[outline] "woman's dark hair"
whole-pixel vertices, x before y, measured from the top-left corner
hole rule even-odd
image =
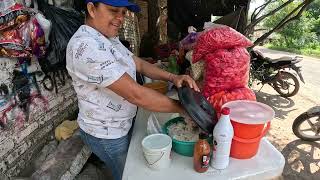
[[[86,18],[87,17],[89,16],[89,15],[87,7],[87,4],[85,4],[84,9]],[[93,2],[94,6],[97,7],[98,7],[99,3],[100,2]]]

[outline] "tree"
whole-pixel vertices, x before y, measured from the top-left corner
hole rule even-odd
[[[306,47],[315,46],[319,44],[317,36],[314,30],[316,19],[312,17],[311,13],[308,11],[306,11],[301,14],[299,21],[292,21],[288,23],[287,22],[286,28],[284,28],[278,31],[279,36],[280,38],[276,40],[278,41],[273,41],[273,44],[278,46],[299,49]],[[280,12],[279,12],[273,16],[269,17],[268,17],[264,23],[264,27],[271,29],[282,19],[282,17],[289,13],[299,5],[299,3],[298,2],[294,2],[287,6]],[[278,6],[275,3],[274,6]],[[272,7],[269,8],[272,9]]]
[[[315,0],[312,4],[311,3],[307,9],[308,12],[310,12],[310,15],[315,18],[319,18],[320,14],[320,0]]]
[[[296,20],[298,20],[306,9],[314,0],[289,0],[285,1],[281,0],[265,0],[265,3],[258,7],[254,10],[251,16],[251,20],[250,24],[248,24],[245,30],[245,35],[247,36],[253,33],[254,31],[254,27],[258,24],[260,23],[267,18],[274,15],[282,10],[292,4],[297,4],[295,8],[294,8],[286,14],[276,23],[274,27],[260,37],[254,42],[254,46],[253,47],[257,45],[262,42],[274,32],[278,31],[281,29],[290,22]],[[278,4],[275,7],[274,4]],[[269,8],[268,11],[265,10]],[[273,7],[271,9],[270,6],[271,6]]]
[[[317,33],[318,34],[316,35],[320,37],[320,0],[315,0],[307,9],[307,10],[310,14],[309,15],[310,17],[315,19],[313,31]]]
[[[312,44],[315,44],[317,40],[317,37],[315,32],[313,32],[314,22],[315,22],[314,18],[309,18],[308,16],[309,12],[304,12],[301,16],[299,20],[300,21],[293,21],[288,23],[285,28],[282,29],[278,31],[279,37],[280,38],[275,41],[273,41],[273,44],[278,46],[291,48],[298,49],[305,47]],[[291,11],[295,8],[295,4],[292,4],[287,7],[281,12],[274,16],[267,18],[265,22],[264,23],[264,27],[271,29],[275,26],[284,15]]]

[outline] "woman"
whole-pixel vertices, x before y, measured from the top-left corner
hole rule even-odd
[[[151,111],[162,112],[170,112],[183,113],[184,111],[178,102],[167,97],[151,89],[141,86],[135,82],[136,70],[149,78],[173,82],[179,88],[184,81],[192,88],[199,91],[195,82],[188,76],[183,75],[179,76],[162,70],[133,55],[130,51],[121,44],[118,38],[118,32],[124,21],[124,18],[127,10],[137,12],[141,9],[136,5],[125,0],[86,0],[87,11],[85,25],[81,26],[68,43],[67,52],[67,69],[73,80],[73,85],[77,94],[79,109],[78,122],[81,129],[81,136],[86,144],[90,147],[93,153],[95,154],[111,168],[114,179],[117,180],[121,179],[129,143],[128,133],[132,125],[132,119],[135,117],[137,106],[142,107]]]

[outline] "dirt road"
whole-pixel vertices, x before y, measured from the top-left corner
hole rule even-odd
[[[254,89],[256,92],[258,101],[268,104],[275,110],[276,116],[273,120],[271,129],[267,137],[273,145],[275,145],[278,150],[282,152],[286,160],[286,163],[283,174],[284,179],[296,180],[307,179],[309,180],[314,179],[320,179],[320,142],[316,142],[312,143],[299,140],[292,132],[292,124],[294,119],[300,114],[312,107],[320,104],[320,59],[304,56],[304,60],[298,64],[302,66],[302,72],[306,83],[304,85],[301,81],[301,86],[300,90],[296,96],[289,98],[281,98],[270,86],[265,85],[261,91],[257,92],[261,86],[255,84]],[[274,58],[278,58],[282,56],[295,56],[295,54],[271,50],[261,47],[256,47],[268,57]]]

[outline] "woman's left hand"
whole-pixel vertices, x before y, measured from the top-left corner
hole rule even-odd
[[[200,92],[200,90],[195,81],[188,75],[176,75],[172,74],[170,79],[172,83],[179,88],[184,84],[186,83],[188,86],[198,92]]]

